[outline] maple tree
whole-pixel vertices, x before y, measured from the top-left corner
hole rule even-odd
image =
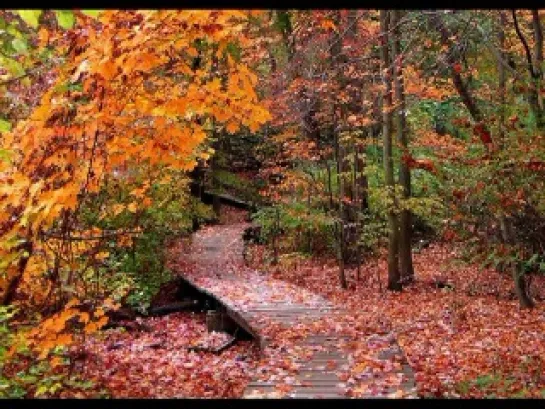
[[[216,127],[224,127],[231,134],[244,125],[254,131],[269,118],[267,111],[259,105],[254,90],[256,77],[247,66],[231,55],[232,44],[245,42],[240,33],[247,17],[244,12],[204,11],[166,11],[104,11],[97,20],[78,13],[76,26],[66,33],[55,31],[41,37],[40,41],[54,45],[63,56],[64,63],[55,67],[55,82],[44,93],[32,113],[2,135],[6,158],[2,163],[2,186],[0,194],[4,210],[0,221],[2,237],[2,305],[11,304],[18,293],[26,293],[25,304],[37,306],[49,301],[53,292],[60,290],[58,307],[66,303],[68,294],[81,294],[81,290],[73,287],[89,267],[96,270],[109,253],[103,249],[104,238],[114,235],[121,245],[128,245],[132,234],[138,234],[138,223],[132,231],[104,231],[100,226],[101,218],[127,211],[136,215],[152,205],[151,189],[167,183],[174,188],[168,173],[192,170],[199,159],[207,159],[210,153],[206,143],[207,135]],[[67,321],[76,316],[84,323],[86,332],[94,330],[106,322],[101,306],[92,313],[72,307],[84,302],[80,295],[65,306],[63,312],[52,316],[30,335],[45,354],[54,347],[70,341],[70,336],[61,334]],[[102,202],[97,223],[82,223],[82,209],[95,201],[105,185],[114,194],[116,181],[133,183],[130,203]],[[136,177],[137,169],[146,169],[146,177]]]

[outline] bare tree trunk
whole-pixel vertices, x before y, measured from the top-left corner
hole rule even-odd
[[[295,47],[293,33],[293,29],[291,21],[290,11],[286,10],[277,10],[276,13],[277,13],[276,18],[279,23],[283,41],[287,51],[287,57],[289,63],[291,61],[295,53]]]
[[[357,173],[356,182],[358,186],[359,195],[360,201],[360,208],[362,212],[366,213],[369,211],[368,188],[368,179],[365,173],[365,147],[358,144],[355,154],[357,155],[356,161],[357,165]]]
[[[537,109],[536,112],[536,125],[539,130],[545,130],[545,110],[541,93],[541,86],[543,74],[542,70],[543,64],[543,31],[538,12],[538,10],[532,10],[532,20],[534,39],[534,83],[535,89],[532,91],[535,96]]]
[[[213,193],[212,202],[212,206],[215,220],[218,221],[220,220],[221,207],[221,203],[219,195],[219,183],[217,174],[217,170],[216,155],[214,155],[210,162],[211,187]]]
[[[525,273],[522,269],[521,263],[515,262],[512,267],[512,274],[515,285],[515,292],[517,296],[519,301],[520,307],[524,309],[533,308],[535,305],[529,294],[528,282]]]
[[[398,246],[399,240],[398,222],[395,210],[395,188],[393,158],[392,145],[392,117],[391,112],[393,103],[392,100],[392,75],[391,62],[389,54],[389,12],[385,10],[380,10],[381,44],[381,49],[382,71],[384,86],[384,91],[382,112],[383,118],[383,153],[384,161],[385,183],[388,194],[390,200],[388,212],[389,241],[388,256],[388,289],[394,291],[399,291],[403,288],[400,279]]]
[[[534,307],[534,303],[529,294],[528,281],[522,266],[519,260],[514,260],[511,264],[512,272],[512,276],[514,284],[514,288],[521,308],[530,308]],[[514,235],[512,223],[510,218],[506,216],[502,216],[500,219],[501,232],[504,243],[510,246],[514,245]]]
[[[332,210],[334,206],[333,201],[332,180],[331,171],[331,167],[328,161],[326,159],[327,177],[327,181],[329,196],[329,206]]]
[[[394,82],[396,102],[399,106],[396,116],[397,141],[404,155],[409,155],[408,144],[407,126],[405,115],[405,95],[403,75],[403,57],[401,54],[401,33],[399,28],[400,14],[400,10],[392,10],[393,42],[393,55],[392,59],[394,62]],[[414,280],[414,273],[411,244],[412,240],[412,216],[411,211],[407,209],[403,209],[400,214],[399,239],[399,251],[400,273],[403,282],[410,282]],[[411,193],[411,178],[410,169],[406,161],[401,159],[399,175],[399,182],[402,187],[402,196],[404,200],[410,199]]]
[[[506,92],[506,75],[504,63],[498,59],[497,63],[498,75],[499,98],[500,100],[498,128],[498,145],[501,150],[504,146],[505,130],[505,114]],[[500,11],[500,23],[498,29],[499,52],[502,60],[506,60],[504,51],[505,43],[505,35],[504,28],[507,23],[507,20],[503,11]]]
[[[531,85],[527,95],[529,105],[535,117],[536,125],[539,130],[545,129],[545,115],[542,97],[540,95],[540,89],[542,74],[541,67],[543,60],[543,33],[537,9],[532,11],[532,26],[535,45],[533,58],[527,40],[521,30],[518,21],[516,10],[511,10],[512,14],[515,31],[524,49],[527,63],[527,68],[531,78]]]
[[[275,225],[272,243],[273,247],[273,257],[272,264],[277,266],[279,258],[278,239],[280,228],[280,216],[278,208],[275,209],[276,212],[275,215]]]
[[[342,169],[342,150],[340,146],[337,134],[335,134],[335,152],[337,167],[337,180],[339,197],[337,219],[338,217],[338,228],[337,232],[338,244],[338,251],[337,255],[339,266],[339,278],[342,289],[347,289],[347,283],[345,273],[345,240],[344,223],[345,225],[344,216],[343,200],[344,194],[344,185],[343,176],[341,175]]]

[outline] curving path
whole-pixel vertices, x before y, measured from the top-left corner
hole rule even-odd
[[[274,397],[315,398],[374,397],[416,397],[413,373],[395,339],[390,333],[372,334],[364,339],[373,355],[369,365],[358,365],[351,347],[357,341],[352,333],[336,329],[336,317],[350,313],[320,296],[295,285],[269,278],[266,274],[248,268],[244,266],[242,232],[248,226],[246,222],[227,225],[207,226],[194,234],[189,252],[179,254],[179,274],[190,284],[218,300],[232,317],[258,339],[263,352],[263,365],[257,368],[254,378],[244,391],[244,398]]]

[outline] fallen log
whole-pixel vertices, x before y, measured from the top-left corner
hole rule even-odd
[[[106,330],[111,329],[123,327],[128,331],[139,331],[152,332],[152,328],[146,324],[135,321],[110,321],[101,329]]]
[[[182,301],[173,303],[162,306],[153,307],[149,309],[148,314],[150,316],[161,316],[169,314],[174,312],[178,312],[183,311],[197,307],[199,303],[197,300],[184,300]]]

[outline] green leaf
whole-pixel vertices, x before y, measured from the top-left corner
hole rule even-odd
[[[25,71],[21,63],[11,58],[7,58],[3,56],[0,55],[0,66],[3,66],[3,68],[7,69],[10,74],[14,76],[19,76],[24,75]]]
[[[17,12],[22,19],[29,25],[34,28],[38,27],[39,21],[38,23],[39,18],[43,11],[39,10],[17,10]]]
[[[88,16],[93,18],[97,18],[98,16],[102,11],[103,10],[81,10],[82,13]]]
[[[3,119],[0,119],[0,132],[6,132],[10,131],[11,127],[11,123],[10,122]]]
[[[73,12],[69,10],[55,10],[58,22],[61,27],[65,29],[69,29],[73,27],[75,20]]]
[[[24,54],[28,53],[27,52],[27,46],[26,41],[22,40],[23,39],[15,38],[17,39],[13,39],[11,43],[16,52]]]

